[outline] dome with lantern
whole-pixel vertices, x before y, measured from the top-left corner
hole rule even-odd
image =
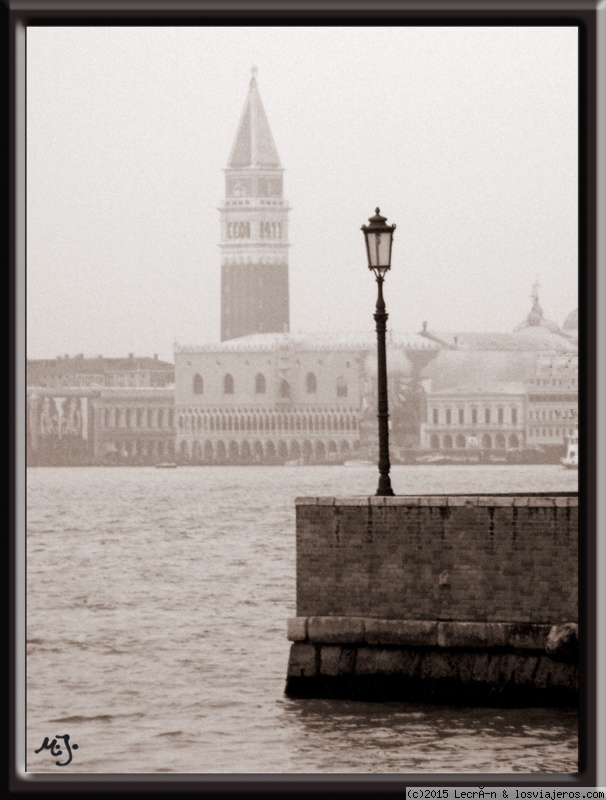
[[[542,328],[546,329],[552,333],[562,333],[559,327],[556,323],[544,318],[543,310],[539,302],[538,291],[539,285],[536,281],[533,286],[533,290],[531,295],[532,303],[532,307],[527,317],[514,330],[516,333],[529,328]]]

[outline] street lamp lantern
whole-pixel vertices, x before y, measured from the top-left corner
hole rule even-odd
[[[378,397],[379,469],[379,482],[376,496],[394,496],[389,475],[390,470],[389,447],[389,422],[387,388],[386,351],[386,323],[388,319],[382,289],[385,273],[391,268],[391,254],[393,235],[396,225],[386,225],[386,218],[380,215],[380,208],[375,208],[376,214],[368,220],[370,224],[362,226],[367,248],[368,266],[375,274],[378,287],[378,295],[374,317],[376,323],[378,362]]]
[[[369,225],[364,225],[361,227],[365,237],[367,252],[369,269],[373,270],[377,276],[380,275],[384,276],[385,272],[389,270],[391,265],[391,252],[393,235],[396,225],[386,225],[386,218],[381,215],[378,206],[375,210],[375,215],[369,219]]]

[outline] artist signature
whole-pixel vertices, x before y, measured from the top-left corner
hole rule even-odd
[[[57,740],[63,740],[63,745],[67,751],[68,759],[65,761],[57,761],[55,762],[57,766],[66,766],[70,764],[72,760],[72,748],[74,751],[78,749],[78,745],[74,743],[70,745],[70,738],[69,734],[64,734],[66,735],[56,736],[50,743],[48,737],[45,737],[43,742],[39,749],[33,751],[37,754],[44,750],[50,750],[51,755],[56,758],[64,754]]]

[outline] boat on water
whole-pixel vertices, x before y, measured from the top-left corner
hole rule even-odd
[[[570,469],[578,469],[578,428],[575,428],[574,434],[567,436],[567,448],[566,455],[561,458],[561,462],[564,467]]]
[[[415,462],[421,464],[442,464],[446,462],[446,457],[438,454],[427,454],[415,458]]]
[[[155,468],[160,469],[168,469],[177,468],[178,464],[174,462],[162,462],[155,465]]]
[[[457,456],[440,455],[437,454],[433,455],[426,455],[415,458],[415,463],[423,465],[462,465],[477,464],[481,463],[481,458],[479,455]]]

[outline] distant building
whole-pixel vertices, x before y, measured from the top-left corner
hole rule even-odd
[[[428,421],[422,427],[421,439],[425,448],[432,450],[484,450],[518,448],[525,445],[527,388],[526,384],[511,382],[462,386],[427,392]]]
[[[564,322],[563,327],[563,331],[569,334],[574,334],[578,333],[578,308],[569,313]]]
[[[27,361],[27,386],[60,388],[58,387],[134,387],[163,387],[174,383],[174,365],[158,359],[157,354],[152,357],[136,357],[132,353],[126,358],[85,357],[81,354],[73,357],[67,355],[53,359],[33,359]]]
[[[63,466],[94,464],[94,390],[83,388],[65,388],[27,387],[26,428],[26,453],[28,466]]]
[[[527,318],[510,333],[449,333],[428,331],[425,323],[420,334],[441,347],[440,352],[423,373],[427,383],[427,422],[422,428],[421,439],[424,447],[433,450],[447,450],[472,446],[484,449],[539,448],[557,460],[578,418],[578,349],[575,337],[570,335],[576,322],[575,312],[567,317],[568,332],[545,320],[538,296],[538,286],[535,282],[532,297],[532,308]]]
[[[526,328],[542,327],[552,332],[561,334],[562,332],[556,323],[545,319],[542,308],[540,304],[538,293],[539,285],[536,281],[533,285],[533,291],[531,295],[532,301],[532,307],[526,319],[517,326],[516,331]]]
[[[566,437],[573,434],[575,426],[578,422],[578,355],[566,355],[542,356],[537,361],[536,372],[528,391],[527,438],[529,445],[554,448],[559,452],[565,445]]]
[[[27,389],[26,440],[28,465],[147,464],[174,457],[175,434],[174,419],[174,366],[155,358],[137,358],[131,355],[127,358],[87,358],[81,356],[44,360],[30,360],[27,364]]]
[[[236,339],[213,346],[179,348],[175,350],[177,430],[177,452],[180,460],[195,463],[283,463],[290,460],[308,463],[325,463],[349,457],[358,451],[360,443],[359,419],[364,382],[361,349],[349,342],[274,334],[263,334]]]
[[[247,98],[225,172],[225,198],[221,207],[221,341],[259,333],[289,332],[288,227],[288,204],[283,195],[283,171],[262,103],[254,70]]]
[[[175,461],[174,386],[160,388],[110,389],[100,392],[94,400],[94,458],[96,463],[115,464],[149,465],[165,461]]]

